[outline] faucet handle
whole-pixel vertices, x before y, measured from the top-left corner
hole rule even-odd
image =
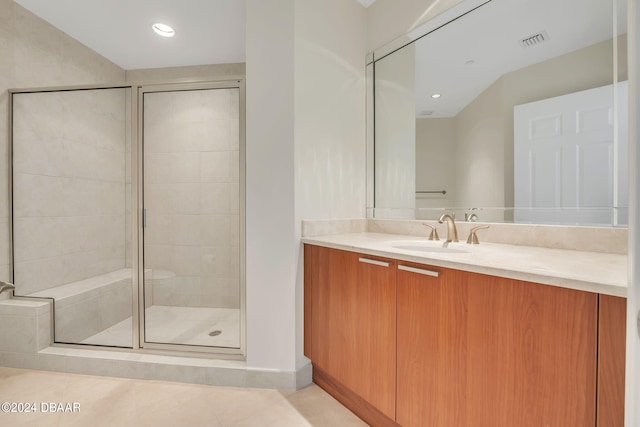
[[[440,240],[436,227],[426,223],[422,223],[422,225],[430,228],[431,230],[428,240]]]
[[[480,243],[477,236],[476,232],[479,230],[483,229],[487,229],[491,226],[487,225],[483,225],[485,226],[481,226],[475,227],[471,229],[467,240],[467,244],[478,244]]]

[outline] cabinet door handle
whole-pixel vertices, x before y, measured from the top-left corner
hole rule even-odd
[[[399,270],[416,273],[434,277],[439,277],[439,272],[435,271],[417,268],[412,267],[408,266],[400,265],[398,267]]]
[[[390,263],[388,262],[381,261],[364,258],[360,257],[359,260],[361,262],[379,266],[388,267],[390,266]]]

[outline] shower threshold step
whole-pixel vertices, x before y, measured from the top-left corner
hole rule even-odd
[[[311,364],[304,365],[297,371],[278,371],[263,369],[248,368],[245,361],[149,354],[130,351],[114,351],[50,346],[35,354],[13,353],[0,353],[0,358],[5,366],[75,373],[152,380],[161,380],[221,386],[263,388],[286,390],[296,390],[311,383]]]

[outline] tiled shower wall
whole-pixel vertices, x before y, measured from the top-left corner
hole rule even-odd
[[[11,280],[10,254],[9,205],[9,191],[8,174],[9,160],[7,119],[8,111],[8,96],[7,89],[14,88],[117,82],[125,80],[125,71],[21,7],[12,0],[0,0],[0,69],[0,280]]]
[[[125,115],[128,89],[107,89],[38,93],[18,93],[13,96],[14,238],[14,278],[19,296],[61,285],[125,268],[125,165],[128,160],[125,155],[130,116]]]
[[[238,89],[215,89],[194,91],[147,93],[144,102],[144,196],[147,213],[147,226],[144,231],[145,249],[145,269],[153,272],[153,304],[198,307],[240,308],[240,251],[239,120]]]

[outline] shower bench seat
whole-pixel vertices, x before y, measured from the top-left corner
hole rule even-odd
[[[66,343],[78,343],[130,317],[132,313],[132,269],[127,268],[55,287],[27,295],[31,297],[54,298],[55,342]]]

